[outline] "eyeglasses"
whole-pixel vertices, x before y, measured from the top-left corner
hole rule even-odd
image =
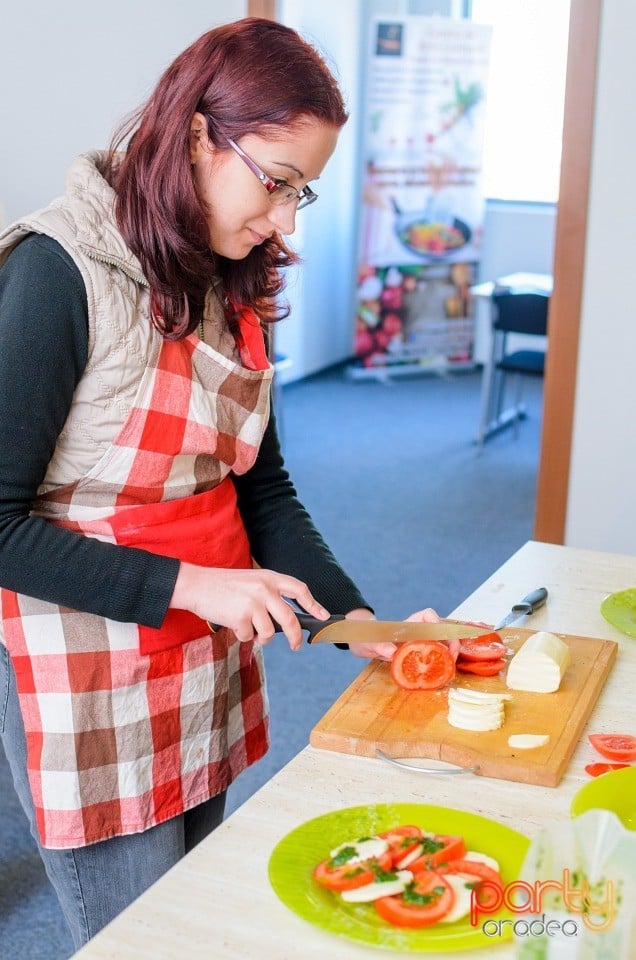
[[[267,191],[272,202],[276,205],[282,205],[298,201],[297,209],[299,210],[318,200],[318,196],[307,184],[299,191],[283,179],[269,177],[231,138],[226,138],[230,145],[263,185]]]

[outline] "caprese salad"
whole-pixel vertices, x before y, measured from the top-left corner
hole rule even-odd
[[[462,837],[427,832],[414,825],[400,825],[381,833],[346,841],[330,851],[329,856],[315,867],[313,874],[315,880],[341,898],[344,903],[371,903],[381,918],[394,926],[418,928],[440,923],[452,923],[470,914],[472,891],[478,897],[480,906],[485,907],[498,895],[497,887],[504,888],[497,861],[483,853],[468,850]]]

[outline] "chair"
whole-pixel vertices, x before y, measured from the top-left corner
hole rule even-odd
[[[522,384],[524,376],[543,377],[546,349],[526,349],[508,350],[508,339],[510,334],[546,336],[549,297],[544,294],[495,289],[492,295],[492,344],[491,355],[485,367],[482,385],[482,409],[480,425],[476,440],[480,448],[487,438],[512,425],[516,436],[519,421],[527,416],[522,400]],[[508,375],[514,375],[517,381],[515,399],[513,405],[504,409],[504,402],[506,398],[506,382]]]

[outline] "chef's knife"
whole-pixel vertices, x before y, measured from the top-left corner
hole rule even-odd
[[[345,615],[332,615],[328,620],[320,620],[298,610],[292,610],[302,629],[308,631],[307,642],[312,643],[324,643],[342,644],[361,643],[402,642],[410,640],[442,640],[460,639],[492,632],[492,627],[450,621],[430,622],[362,620],[345,619]],[[283,628],[274,620],[275,631],[279,632]],[[217,625],[208,624],[213,631],[219,629]]]
[[[494,630],[498,630],[504,627],[517,622],[532,614],[538,609],[545,604],[548,594],[547,588],[542,587],[534,590],[525,597],[518,603],[513,605],[510,611],[494,626]]]

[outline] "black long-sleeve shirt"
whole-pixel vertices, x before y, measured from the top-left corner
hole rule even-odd
[[[16,247],[0,270],[0,585],[27,595],[116,620],[160,627],[173,592],[180,561],[138,549],[105,543],[63,529],[30,514],[31,505],[42,482],[71,405],[73,393],[84,372],[88,354],[88,308],[85,288],[77,265],[56,241],[44,236],[30,235]],[[233,477],[242,516],[255,560],[262,566],[295,576],[307,583],[315,597],[333,613],[369,606],[334,558],[299,501],[284,464],[272,414],[254,466],[244,475]]]

